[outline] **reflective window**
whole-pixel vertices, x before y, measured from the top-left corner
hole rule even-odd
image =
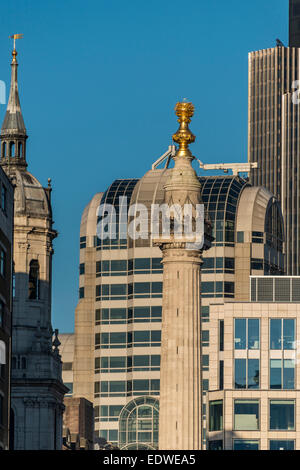
[[[275,350],[291,350],[295,349],[295,319],[270,319],[270,349]]]
[[[235,439],[234,441],[233,450],[240,451],[244,450],[251,451],[251,450],[255,451],[259,450],[259,441],[257,440],[253,440]]]
[[[295,430],[295,404],[294,400],[270,400],[270,430]]]
[[[135,450],[140,449],[158,449],[158,429],[159,409],[159,405],[158,401],[150,397],[140,397],[128,403],[123,409],[120,416],[119,425],[119,444],[121,449]]]
[[[208,442],[208,450],[217,451],[223,450],[223,441],[221,440],[213,440]]]
[[[270,389],[295,389],[295,361],[292,359],[271,359],[270,362]]]
[[[259,374],[259,359],[235,359],[235,389],[259,389],[259,383],[260,379]]]
[[[272,450],[276,451],[275,450],[279,451],[284,450],[291,450],[289,451],[295,450],[295,441],[293,440],[270,440],[270,444],[269,449]]]
[[[247,319],[243,318],[241,319],[235,318],[235,350],[256,349],[260,349],[260,319]]]
[[[253,430],[259,430],[259,400],[234,400],[234,430],[244,430],[248,431]]]
[[[209,404],[209,430],[212,431],[221,431],[223,428],[223,402],[224,401],[221,400],[217,401],[211,401]]]

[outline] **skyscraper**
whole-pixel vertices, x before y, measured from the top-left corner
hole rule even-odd
[[[264,186],[272,192],[281,203],[285,226],[286,256],[286,273],[292,275],[300,275],[300,142],[299,127],[300,119],[297,90],[299,86],[295,81],[299,80],[300,50],[294,46],[300,46],[300,4],[299,0],[290,1],[290,40],[289,47],[284,47],[280,42],[276,47],[249,53],[249,101],[248,110],[249,114],[248,135],[248,158],[250,162],[257,162],[259,167],[251,171],[251,184]]]
[[[0,135],[1,143],[1,166],[15,186],[14,201],[14,254],[13,259],[15,282],[13,305],[13,316],[11,402],[11,448],[19,450],[61,449],[62,441],[62,427],[63,397],[67,389],[62,382],[61,362],[58,347],[57,331],[53,333],[51,321],[51,299],[53,240],[58,234],[53,228],[51,201],[51,186],[44,188],[34,176],[27,171],[26,148],[27,135],[19,100],[17,73],[17,53],[14,48],[11,66],[12,72],[10,94],[6,112]]]
[[[300,0],[290,0],[289,3],[289,47],[300,47]]]

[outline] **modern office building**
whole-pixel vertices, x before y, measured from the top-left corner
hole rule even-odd
[[[1,145],[1,166],[15,187],[14,196],[14,254],[13,258],[15,279],[13,303],[13,315],[11,397],[11,418],[10,423],[11,433],[10,448],[18,450],[44,450],[62,449],[62,429],[63,397],[67,390],[62,381],[61,361],[58,348],[57,330],[53,331],[51,321],[51,298],[53,241],[57,234],[53,227],[50,180],[47,189],[43,187],[35,177],[27,171],[26,147],[27,135],[21,110],[18,90],[17,69],[17,51],[13,49],[12,72],[10,95],[0,135]]]
[[[299,48],[300,46],[300,1],[298,0],[289,0],[289,46],[291,47],[295,47]]]
[[[207,429],[207,448],[213,450],[300,450],[300,364],[299,360],[300,326],[299,320],[300,310],[299,295],[300,277],[256,277],[251,279],[251,302],[235,302],[227,301],[210,305],[210,317],[209,326],[210,344],[208,349],[210,368],[210,386],[206,397]]]
[[[73,393],[73,373],[74,351],[74,333],[65,333],[63,334],[59,334],[60,347],[59,348],[60,353],[62,362],[62,378],[64,385],[68,388],[68,392],[66,393],[65,397],[72,397]]]
[[[10,400],[11,360],[12,313],[12,259],[13,237],[13,222],[14,214],[13,210],[14,200],[14,191],[11,182],[1,167],[0,170],[0,192],[1,196],[0,201],[0,450],[8,449],[9,443]]]
[[[104,193],[96,194],[83,212],[80,230],[80,255],[79,300],[75,316],[75,329],[73,375],[73,397],[84,397],[94,404],[96,436],[105,438],[122,449],[150,449],[158,447],[158,424],[159,410],[163,280],[160,248],[147,237],[134,240],[122,234],[123,215],[130,225],[132,217],[127,215],[128,207],[136,203],[145,205],[149,212],[152,203],[163,204],[165,195],[164,188],[172,170],[167,165],[161,169],[155,166],[140,179],[115,180]],[[210,249],[204,255],[204,263],[202,267],[201,326],[201,384],[204,394],[210,389],[209,330],[209,305],[212,299],[248,301],[250,294],[249,275],[282,274],[284,267],[283,242],[283,221],[279,204],[272,194],[264,188],[251,186],[248,181],[238,176],[209,176],[199,178],[201,196],[212,224],[214,241]],[[98,207],[104,204],[112,204],[117,212],[116,222],[111,218],[111,231],[116,230],[116,239],[99,239],[99,226]],[[207,442],[203,432],[203,446]],[[147,223],[150,231],[150,221],[147,217]],[[127,198],[127,209],[123,197]]]
[[[248,139],[248,158],[250,162],[257,162],[259,167],[251,171],[251,181],[253,185],[266,187],[277,197],[281,204],[286,232],[286,273],[290,275],[300,275],[300,209],[299,205],[300,195],[300,165],[299,124],[300,120],[299,87],[295,82],[299,80],[300,48],[300,2],[296,0],[290,0],[290,38],[289,47],[285,47],[279,41],[277,47],[249,53],[249,112]]]

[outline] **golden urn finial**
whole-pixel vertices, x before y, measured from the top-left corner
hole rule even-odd
[[[176,133],[172,136],[174,141],[179,144],[179,148],[177,154],[189,156],[191,156],[191,153],[187,146],[195,141],[195,137],[192,133],[189,128],[189,123],[191,122],[191,118],[194,114],[194,105],[190,102],[183,100],[182,102],[178,102],[175,108],[175,112],[179,119],[178,120],[180,126]]]

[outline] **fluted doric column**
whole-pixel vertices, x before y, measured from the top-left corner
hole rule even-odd
[[[201,275],[202,251],[208,247],[203,244],[204,233],[188,239],[184,233],[181,239],[171,229],[169,239],[155,240],[162,250],[163,260],[163,306],[160,399],[159,446],[160,450],[194,450],[201,449],[202,431],[201,328]],[[165,203],[169,206],[171,219],[176,219],[176,205],[183,209],[185,205],[190,205],[192,209],[192,224],[195,229],[198,207],[202,206],[201,195],[201,185],[191,163],[194,158],[188,148],[188,144],[194,142],[195,138],[189,129],[188,125],[195,109],[191,103],[182,102],[176,104],[176,113],[179,118],[180,128],[173,137],[174,141],[178,143],[179,147],[174,158],[175,165],[165,186]],[[202,243],[198,241],[202,235]]]

